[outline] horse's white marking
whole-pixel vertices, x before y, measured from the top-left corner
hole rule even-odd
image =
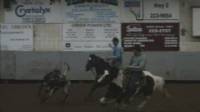
[[[68,81],[66,85],[64,87],[64,93],[67,94],[69,93],[70,89],[71,81]]]
[[[115,79],[114,78],[112,82],[118,86],[122,88],[123,86],[123,82],[122,84],[123,80],[123,71],[121,70],[120,69],[119,73]]]
[[[145,76],[149,76],[153,78],[155,84],[154,85],[154,90],[163,90],[165,82],[163,78],[159,76],[154,75],[148,71],[143,71],[143,72]]]
[[[104,73],[97,81],[99,84],[108,74],[109,76],[109,74],[108,70],[105,70]]]
[[[64,92],[65,94],[69,94],[71,84],[71,80],[70,82],[68,75],[69,75],[70,68],[69,70],[69,66],[66,62],[63,67],[63,76],[66,82],[67,80],[67,82],[64,86],[64,88],[63,86]]]
[[[138,112],[139,111],[144,107],[147,102],[145,99],[143,102],[142,101],[140,105],[139,103],[137,110],[138,108]]]
[[[90,57],[87,59],[90,61],[93,59]]]
[[[63,71],[63,75],[67,80],[68,71],[69,73],[68,66],[65,64],[63,68],[64,69]]]
[[[154,83],[154,88],[152,89],[157,90],[161,90],[162,91],[164,87],[165,82],[163,78],[159,76],[154,75],[148,71],[143,71],[143,72],[145,76],[149,76],[153,78],[155,85]],[[123,86],[123,73],[121,69],[117,77],[115,79],[114,78],[112,82],[118,86],[122,88]]]
[[[50,90],[49,95],[50,96],[52,96],[54,91],[54,88]]]
[[[100,100],[100,103],[104,104],[106,102],[106,98],[105,97],[101,97],[103,98],[100,98],[99,102]]]
[[[147,76],[151,77],[152,78],[154,82],[154,86],[153,89],[154,91],[157,90],[163,91],[164,89],[164,87],[165,81],[162,77],[154,75],[148,71],[143,71],[144,75]],[[122,70],[120,70],[118,75],[112,82],[118,86],[118,87],[123,88],[123,74]],[[151,97],[148,96],[144,101],[140,103],[140,106],[139,104],[137,110],[138,108],[138,112],[139,111],[144,107],[147,102],[147,100],[151,98]],[[105,103],[106,101],[105,102],[105,97],[102,97],[100,100],[100,102]]]

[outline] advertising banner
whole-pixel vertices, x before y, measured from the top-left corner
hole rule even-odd
[[[32,51],[33,49],[33,29],[32,25],[28,24],[1,24],[0,27],[1,32],[0,34],[0,38],[1,50],[12,51]]]
[[[120,5],[119,0],[65,0],[64,11],[64,22],[67,23],[78,23],[76,22],[83,23],[120,23]]]
[[[124,48],[125,51],[131,51],[134,49],[134,45],[137,44],[141,44],[141,46],[145,49],[143,50],[156,51],[175,51],[179,50],[179,23],[123,23],[122,26],[122,44]]]
[[[168,20],[169,19],[178,20],[179,18],[179,0],[143,0],[143,5],[144,15],[144,19],[164,19]]]
[[[112,38],[115,37],[120,38],[121,34],[121,28],[120,24],[111,24],[91,23],[88,23],[84,24],[64,24],[63,29],[64,51],[98,51],[111,50],[110,46],[109,48],[109,43],[111,43]]]
[[[62,8],[61,1],[59,2],[54,2],[52,3],[48,0],[16,0],[16,3],[12,3],[10,9],[5,11],[5,23],[60,23],[64,20],[62,20],[62,17],[63,19],[61,10]]]

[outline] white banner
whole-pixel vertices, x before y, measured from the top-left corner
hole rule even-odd
[[[64,22],[67,23],[78,23],[76,22],[83,23],[120,23],[120,5],[119,0],[98,0],[100,1],[94,0],[87,1],[81,0],[64,0],[66,1],[64,4]]]
[[[0,28],[1,32],[0,37],[1,50],[12,51],[32,51],[33,49],[33,30],[32,25],[28,24],[1,24]]]
[[[197,36],[196,37],[198,36],[199,38],[200,34],[200,20],[199,22],[200,14],[200,8],[192,8],[192,32],[193,36]]]
[[[143,0],[143,5],[144,15],[144,19],[179,19],[179,0]]]
[[[110,46],[109,48],[109,43],[113,42],[111,41],[113,37],[116,37],[120,39],[121,35],[121,25],[119,24],[104,24],[92,23],[90,24],[64,24],[63,27],[63,37],[64,43],[63,41],[65,51],[88,51],[111,50]]]
[[[5,11],[5,23],[60,23],[63,21],[62,18],[62,11],[61,13],[62,6],[61,2],[52,2],[49,0],[16,0],[16,3],[12,3],[11,5],[11,9]]]

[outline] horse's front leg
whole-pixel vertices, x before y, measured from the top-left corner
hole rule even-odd
[[[95,83],[91,88],[89,93],[88,96],[88,97],[92,96],[95,91],[96,91],[97,87],[97,83]]]
[[[41,96],[41,93],[45,86],[47,85],[45,81],[42,81],[39,87],[38,92],[38,96]]]
[[[102,87],[102,84],[96,81],[95,82],[92,86],[88,95],[90,98],[96,90],[97,88]]]
[[[149,99],[150,101],[151,97],[152,96],[145,96],[145,99],[138,105],[137,110],[138,111],[142,111],[142,110],[146,104]]]
[[[63,103],[65,103],[67,98],[68,98],[70,92],[70,88],[71,82],[69,82],[64,86],[64,90],[65,96],[63,100]]]
[[[57,87],[53,87],[49,90],[48,97],[51,97],[54,93],[55,95],[55,92],[59,89]]]
[[[87,100],[91,97],[92,97],[93,93],[95,92],[98,87],[98,84],[95,82],[92,86],[86,98],[84,99]]]
[[[103,98],[100,98],[99,102],[101,103],[99,104],[105,105],[106,103],[107,98],[106,97],[102,97]]]
[[[50,96],[53,96],[51,95],[55,92],[55,88],[47,86],[45,90],[43,96],[42,94],[41,103],[42,103],[47,101]]]

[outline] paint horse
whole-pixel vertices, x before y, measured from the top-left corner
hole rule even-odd
[[[63,100],[64,103],[69,95],[70,88],[71,82],[71,81],[67,79],[68,72],[70,71],[70,68],[68,64],[66,63],[64,63],[64,67],[63,72],[62,74],[61,71],[57,69],[55,69],[52,71],[46,74],[43,79],[39,88],[38,94],[40,98],[41,103],[46,102],[58,89],[63,88],[65,96]]]
[[[105,86],[110,84],[115,77],[116,79],[119,70],[118,69],[118,68],[110,66],[110,64],[108,62],[101,58],[93,54],[91,54],[88,59],[87,63],[85,67],[86,67],[86,71],[91,71],[96,74],[95,80],[93,85],[92,88],[91,88],[87,98],[91,97],[96,90],[97,89],[102,87],[106,87]]]
[[[142,80],[138,85],[135,92],[133,93],[129,100],[132,101],[134,97],[139,95],[143,95],[145,99],[137,106],[137,110],[139,111],[142,110],[145,105],[149,99],[151,99],[152,94],[156,91],[157,91],[161,92],[164,96],[168,97],[170,96],[165,86],[165,81],[163,77],[157,76],[153,74],[148,71],[143,71],[144,76]],[[114,78],[109,86],[109,87],[104,97],[100,98],[100,103],[104,105],[110,103],[108,102],[113,102],[113,100],[120,106],[121,102],[122,104],[125,97],[126,97],[124,93],[125,87],[124,85],[126,74],[127,76],[126,71],[124,71],[120,70],[119,73],[116,78]]]
[[[124,87],[125,77],[126,75],[123,74],[127,74],[126,70],[120,70],[109,65],[109,63],[105,61],[101,58],[95,55],[90,55],[88,59],[88,61],[86,65],[86,71],[92,70],[92,68],[94,68],[96,72],[96,79],[92,88],[90,92],[90,94],[94,94],[93,93],[97,88],[106,86],[107,84],[108,86],[108,88],[106,93],[104,97],[100,98],[100,103],[102,104],[106,104],[114,100],[116,103],[120,103],[122,102],[124,97],[123,90],[126,88]],[[139,84],[135,92],[136,93],[133,93],[131,98],[134,98],[134,96],[139,95],[144,95],[145,99],[138,106],[138,110],[140,110],[145,106],[146,102],[150,99],[152,94],[157,90],[161,92],[163,95],[168,96],[169,96],[169,92],[168,94],[166,87],[165,89],[165,81],[162,77],[154,75],[148,71],[143,71],[144,77],[142,83],[143,84]]]

